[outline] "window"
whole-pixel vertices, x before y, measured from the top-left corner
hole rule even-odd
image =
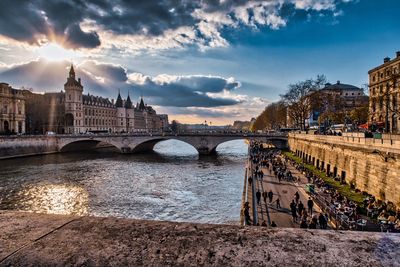
[[[71,98],[72,98],[70,94],[69,95],[69,100],[71,100]]]

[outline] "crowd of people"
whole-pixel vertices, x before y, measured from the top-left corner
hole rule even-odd
[[[264,174],[262,168],[267,170],[268,174],[276,178],[279,182],[286,181],[291,182],[298,181],[297,177],[290,172],[289,163],[281,154],[277,149],[264,149],[262,144],[257,142],[252,142],[250,146],[250,161],[252,165],[252,172],[248,179],[249,185],[252,185],[253,181],[263,180]],[[327,229],[328,221],[327,215],[322,213],[318,214],[314,213],[314,201],[310,198],[304,203],[300,200],[300,196],[299,192],[296,192],[292,201],[290,204],[290,213],[292,217],[293,223],[298,224],[302,228],[317,229],[315,228]],[[257,205],[262,205],[262,198],[265,204],[275,208],[281,212],[286,212],[286,209],[281,209],[281,204],[278,194],[275,198],[272,189],[261,191],[260,188],[255,193]],[[246,219],[248,212],[248,207],[246,212],[245,210],[245,218],[246,224],[250,222],[249,217]],[[267,225],[265,221],[263,221],[260,226],[265,226]],[[270,224],[277,226],[274,221]]]
[[[377,220],[382,230],[400,231],[400,210],[396,210],[395,206],[388,207],[388,204],[383,201],[377,200],[372,196],[367,196],[364,200],[364,206],[360,206],[356,203],[343,196],[334,188],[329,185],[321,178],[315,175],[302,164],[297,164],[294,160],[286,159],[288,161],[300,172],[304,174],[307,178],[308,182],[314,184],[318,189],[319,187],[318,193],[314,194],[314,198],[318,200],[319,203],[326,212],[326,217],[330,219],[334,219],[338,228],[355,230],[361,226],[366,226],[366,220],[360,214],[361,209],[364,208],[367,212],[367,217],[371,219],[371,222]],[[335,180],[339,181],[341,179],[336,176]]]

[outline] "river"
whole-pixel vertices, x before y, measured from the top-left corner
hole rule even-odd
[[[43,213],[103,216],[113,216],[126,218],[211,223],[238,223],[239,219],[247,150],[247,144],[242,140],[231,141],[220,145],[217,149],[217,156],[199,157],[194,148],[180,141],[170,140],[157,143],[154,153],[123,155],[109,149],[103,149],[84,152],[74,152],[31,157],[0,161],[0,209],[29,211]]]

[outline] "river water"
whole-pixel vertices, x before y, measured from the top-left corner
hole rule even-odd
[[[217,149],[217,156],[199,157],[194,148],[180,141],[169,140],[157,143],[154,153],[146,154],[123,155],[108,149],[83,152],[73,152],[0,161],[0,209],[20,210],[43,213],[106,216],[114,216],[128,218],[209,223],[237,223],[239,219],[247,150],[247,144],[242,140],[231,141],[220,145]]]

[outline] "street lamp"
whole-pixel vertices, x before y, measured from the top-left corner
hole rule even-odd
[[[207,122],[205,119],[204,124],[204,132],[206,132],[206,128]]]

